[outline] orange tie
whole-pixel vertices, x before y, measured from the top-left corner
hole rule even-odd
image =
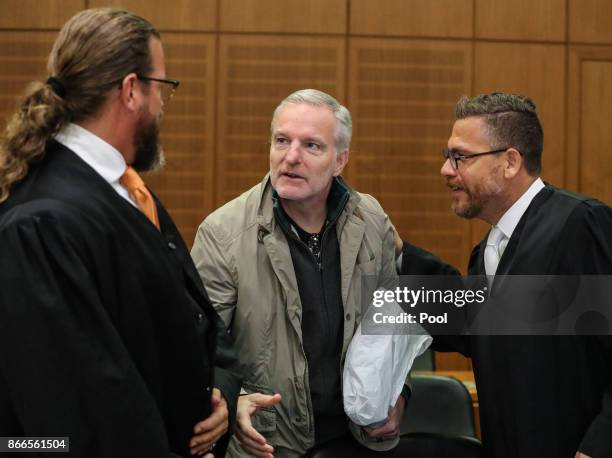
[[[129,194],[136,202],[139,208],[156,227],[159,231],[160,227],[156,206],[153,198],[150,192],[146,187],[145,184],[136,171],[129,165],[120,179],[120,183],[127,189]]]

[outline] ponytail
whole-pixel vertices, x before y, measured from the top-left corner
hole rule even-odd
[[[63,98],[59,97],[50,85],[39,82],[34,82],[28,88],[24,97],[17,110],[7,124],[3,137],[0,143],[0,203],[8,198],[11,186],[25,177],[28,171],[29,164],[43,155],[48,140],[67,122],[67,112]]]

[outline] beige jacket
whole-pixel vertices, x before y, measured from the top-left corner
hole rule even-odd
[[[272,189],[268,174],[262,182],[209,215],[199,227],[192,251],[193,258],[213,305],[235,338],[237,353],[246,370],[243,387],[247,392],[280,393],[283,400],[275,407],[258,411],[253,417],[253,426],[274,446],[276,457],[301,455],[314,445],[314,422],[309,391],[308,365],[302,343],[300,298],[289,247],[284,234],[273,215]],[[362,298],[366,305],[370,303],[373,290],[380,286],[393,288],[397,281],[394,259],[394,237],[389,219],[377,201],[372,196],[351,191],[351,196],[336,225],[341,255],[341,287],[345,318],[342,357],[343,363],[348,346],[361,318]],[[247,456],[234,440],[229,450],[232,456]]]

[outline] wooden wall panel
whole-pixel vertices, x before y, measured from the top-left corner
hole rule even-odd
[[[612,155],[606,145],[612,145],[612,126],[607,122],[601,121],[612,119],[612,61],[587,61],[582,63],[581,70],[581,95],[580,166],[580,191],[585,194],[593,196],[612,204]]]
[[[175,31],[212,31],[217,29],[217,0],[174,0],[170,2],[163,0],[88,0],[88,7],[95,7],[112,6],[124,8],[147,19],[160,31],[168,30]]]
[[[434,356],[435,358],[435,369],[440,371],[457,370],[463,371],[464,370],[470,371],[472,368],[471,359],[466,357],[459,353],[451,352],[435,352]]]
[[[372,35],[462,38],[469,38],[473,36],[473,0],[351,0],[350,9],[350,34]]]
[[[275,32],[313,34],[346,34],[347,20],[347,0],[280,0],[220,0],[220,27],[221,31],[238,32]]]
[[[352,184],[357,190],[370,193],[379,199],[403,238],[432,251],[457,266],[466,266],[470,248],[469,226],[450,211],[451,197],[439,172],[443,162],[441,152],[446,143],[452,127],[454,105],[460,95],[471,92],[472,52],[468,42],[455,42],[353,38],[350,43],[349,104],[354,120],[354,137],[349,177]]]
[[[45,32],[0,32],[0,71],[0,118],[2,122],[0,126],[3,130],[7,116],[15,110],[19,99],[24,92],[28,83],[35,80],[45,81],[47,77],[46,66],[48,57],[57,33]]]
[[[476,43],[475,54],[474,94],[496,91],[501,91],[530,96],[535,103],[543,126],[545,138],[545,148],[543,158],[543,174],[544,178],[560,186],[564,184],[565,130],[565,105],[566,67],[565,48],[560,45],[543,45],[495,43]]]
[[[215,94],[215,63],[216,37],[207,35],[166,33],[163,37],[166,60],[166,72],[169,78],[179,79],[181,83],[175,95],[165,108],[164,118],[161,125],[161,140],[166,154],[167,164],[163,171],[149,174],[146,178],[147,183],[157,194],[165,204],[188,245],[192,244],[198,226],[205,216],[214,209],[214,164],[215,128],[214,118]]]
[[[535,104],[544,129],[543,178],[558,186],[564,186],[565,144],[565,103],[566,67],[565,48],[561,45],[544,45],[511,43],[488,43],[484,42],[475,44],[474,94],[501,91],[530,96]],[[472,225],[472,240],[474,244],[480,241],[489,226],[475,220]]]
[[[227,35],[221,37],[219,63],[217,170],[217,204],[221,205],[245,191],[261,180],[269,168],[269,151],[270,123],[273,110],[285,97],[295,90],[312,87],[328,92],[342,102],[345,94],[345,38],[284,36],[282,40],[274,36],[257,36]]]
[[[85,0],[0,0],[0,29],[8,28],[11,29],[58,29],[72,16],[85,7]]]
[[[571,189],[599,198],[608,204],[612,204],[612,183],[610,179],[612,172],[612,156],[606,147],[612,140],[612,131],[609,124],[612,119],[612,47],[573,47],[570,52],[569,67],[570,71],[569,88],[568,124],[573,127],[569,129],[568,142],[567,174]]]
[[[475,34],[477,38],[511,39],[533,41],[564,41],[566,37],[566,0],[475,0]]]
[[[569,0],[569,39],[571,42],[594,43],[601,43],[612,44],[612,2],[609,0]]]

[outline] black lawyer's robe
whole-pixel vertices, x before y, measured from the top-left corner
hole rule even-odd
[[[0,436],[70,436],[70,457],[152,457],[187,456],[194,425],[211,413],[210,399],[212,386],[221,388],[232,414],[240,386],[235,356],[227,343],[223,326],[211,305],[187,249],[169,215],[157,200],[161,232],[136,208],[119,196],[106,181],[70,150],[52,140],[43,158],[32,166],[26,178],[14,187],[9,200],[0,205]],[[215,447],[215,456],[223,456],[227,441],[227,436]]]
[[[436,336],[432,348],[442,351],[458,351],[472,358],[479,398],[483,442],[486,456],[501,458],[529,457],[571,458],[577,450],[595,458],[612,456],[612,336],[478,336],[466,337]],[[514,231],[498,266],[497,275],[612,275],[612,209],[599,201],[546,185],[533,200]],[[415,273],[423,256],[422,250],[407,245],[404,252],[404,273]],[[472,252],[469,268],[469,275],[485,275],[483,255],[487,237]],[[440,263],[440,274],[452,273],[448,265]],[[492,294],[503,294],[503,290],[497,291],[494,282]],[[425,257],[430,268],[432,258]]]

